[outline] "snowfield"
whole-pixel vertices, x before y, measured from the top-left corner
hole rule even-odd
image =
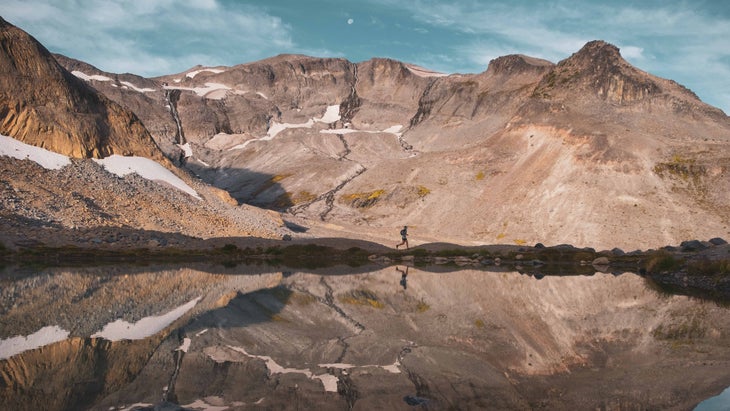
[[[122,177],[131,173],[135,173],[146,179],[167,184],[196,198],[202,199],[195,190],[169,170],[153,160],[143,157],[113,155],[103,159],[94,159],[94,161],[101,165],[108,171]],[[0,135],[0,155],[23,160],[30,160],[35,162],[47,169],[58,170],[70,164],[70,158],[66,156],[41,148],[26,144],[10,137]]]

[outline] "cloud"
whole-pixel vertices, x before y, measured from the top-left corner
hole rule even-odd
[[[347,24],[350,25],[352,25],[354,23],[354,19],[350,18],[347,20]]]
[[[442,49],[442,53],[453,55],[452,63],[456,64],[451,71],[460,71],[476,66],[485,68],[489,60],[507,54],[520,53],[557,62],[577,51],[587,42],[593,40],[604,40],[620,47],[622,56],[638,67],[653,74],[675,80],[693,89],[702,99],[729,111],[728,96],[730,88],[730,50],[727,46],[727,40],[730,36],[730,22],[727,5],[723,14],[705,7],[714,4],[679,1],[647,2],[582,2],[580,7],[567,0],[556,0],[539,4],[520,0],[483,2],[471,1],[456,2],[441,0],[370,0],[370,2],[410,16],[420,25],[431,31],[439,30],[455,34],[451,52]]]
[[[239,3],[225,7],[215,0],[189,2],[180,0],[131,0],[127,1],[81,0],[51,4],[43,0],[6,0],[0,8],[0,12],[6,20],[30,33],[49,49],[96,65],[103,70],[113,72],[128,72],[148,76],[152,76],[182,71],[196,64],[211,65],[231,65],[263,58],[294,48],[290,25],[260,8]]]

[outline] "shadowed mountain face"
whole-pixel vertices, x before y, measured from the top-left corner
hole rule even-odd
[[[167,155],[243,202],[287,212],[302,218],[305,225],[339,226],[375,237],[404,223],[425,241],[535,243],[571,243],[585,246],[643,248],[677,243],[686,239],[730,235],[730,196],[730,120],[722,111],[701,102],[692,92],[670,80],[661,79],[629,65],[613,45],[595,40],[558,64],[517,54],[494,59],[484,73],[444,75],[392,60],[376,59],[354,64],[345,60],[286,55],[232,67],[196,67],[183,73],[150,79],[126,75],[112,75],[59,55],[61,63],[103,93],[138,114]],[[234,171],[245,168],[268,178],[257,179]]]
[[[31,36],[0,18],[0,110],[0,134],[10,136],[24,142],[76,158],[103,157],[115,154],[144,156],[164,162],[164,157],[145,128],[132,112],[111,101],[60,66],[50,53]]]

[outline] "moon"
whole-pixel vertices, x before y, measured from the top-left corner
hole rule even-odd
[[[350,25],[352,25],[354,23],[354,19],[350,18],[347,20],[347,24]]]

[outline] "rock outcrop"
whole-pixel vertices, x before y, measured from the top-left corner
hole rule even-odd
[[[137,155],[164,161],[164,157],[143,125],[132,112],[124,109],[96,91],[82,80],[65,70],[42,45],[26,33],[0,18],[0,83],[0,133],[27,143],[77,158],[104,157],[112,154]]]

